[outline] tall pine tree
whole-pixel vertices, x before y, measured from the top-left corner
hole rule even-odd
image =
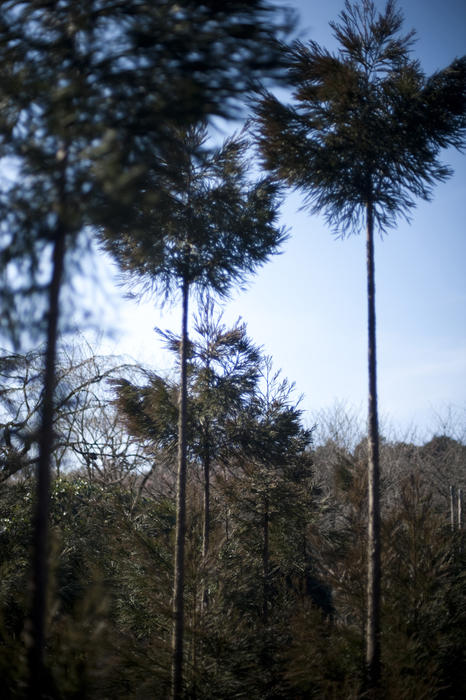
[[[340,48],[335,55],[314,42],[296,44],[288,51],[290,84],[293,90],[294,104],[286,105],[265,91],[257,105],[257,132],[259,145],[265,165],[288,184],[304,192],[306,205],[312,213],[324,212],[327,221],[339,235],[357,232],[364,223],[366,230],[368,325],[368,368],[369,382],[368,433],[369,523],[366,646],[366,681],[369,694],[375,695],[380,682],[380,578],[379,438],[377,407],[375,282],[374,271],[374,231],[384,232],[395,224],[400,215],[408,217],[418,197],[430,199],[434,183],[446,179],[452,171],[438,160],[441,149],[450,146],[460,148],[464,142],[466,91],[466,58],[456,59],[450,66],[426,79],[418,62],[409,56],[414,33],[400,34],[403,18],[393,0],[389,0],[380,14],[371,0],[353,4],[347,1],[338,23],[330,23]]]
[[[154,201],[134,212],[134,223],[119,229],[111,227],[102,230],[103,242],[136,289],[159,294],[160,301],[177,293],[181,296],[182,317],[180,341],[180,376],[178,442],[177,511],[173,605],[173,653],[172,690],[174,700],[178,700],[183,695],[184,579],[184,559],[186,528],[187,410],[188,310],[190,290],[210,291],[220,296],[226,296],[235,282],[239,283],[276,251],[284,236],[283,230],[277,225],[279,187],[268,177],[251,184],[248,180],[245,153],[247,145],[244,140],[229,140],[220,148],[209,152],[206,148],[207,134],[204,126],[181,132],[177,143],[172,142],[163,169],[155,168],[155,183],[145,182],[146,190],[154,193]]]

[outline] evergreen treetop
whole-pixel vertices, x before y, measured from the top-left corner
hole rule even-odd
[[[293,91],[293,105],[283,104],[272,93],[264,92],[257,105],[257,131],[260,149],[265,166],[305,194],[305,204],[313,213],[322,212],[336,232],[342,234],[358,230],[367,204],[371,202],[376,223],[382,232],[393,225],[400,214],[408,217],[417,197],[429,199],[435,182],[447,179],[452,170],[440,161],[441,149],[450,146],[463,148],[466,123],[466,57],[456,59],[445,69],[429,77],[424,76],[418,61],[410,56],[415,33],[400,34],[403,17],[393,0],[387,2],[384,12],[378,13],[372,0],[354,4],[347,0],[339,21],[330,23],[340,48],[334,54],[314,42],[297,42],[288,50],[289,78]]]

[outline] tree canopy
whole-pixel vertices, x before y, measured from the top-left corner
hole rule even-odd
[[[119,265],[130,285],[145,291],[159,292],[159,300],[166,298],[184,282],[201,292],[210,291],[222,296],[227,295],[234,281],[241,283],[247,274],[253,271],[273,253],[284,239],[284,229],[277,224],[280,186],[267,176],[251,183],[248,174],[246,156],[247,142],[243,139],[229,139],[220,147],[208,151],[205,125],[178,134],[171,142],[162,169],[152,170],[145,185],[145,191],[152,194],[145,206],[134,210],[134,215],[129,223],[103,228],[102,233],[103,244]]]
[[[334,54],[313,41],[295,43],[288,51],[288,74],[293,96],[292,104],[284,104],[270,92],[264,92],[257,105],[257,134],[264,165],[278,175],[286,182],[304,193],[306,206],[314,213],[323,212],[336,232],[342,234],[359,230],[368,201],[372,202],[375,222],[382,232],[393,225],[399,215],[409,216],[417,197],[429,199],[435,183],[446,179],[452,170],[441,162],[441,150],[449,145],[460,148],[464,145],[466,102],[466,57],[455,59],[448,67],[429,77],[424,76],[418,61],[409,57],[415,33],[401,34],[403,16],[392,0],[387,3],[384,12],[378,13],[374,3],[369,0],[354,5],[347,0],[339,22],[330,23],[340,48]]]
[[[131,218],[134,202],[144,200],[145,192],[142,182],[148,168],[155,172],[177,127],[186,127],[215,115],[227,118],[241,109],[242,101],[260,75],[277,78],[282,70],[278,39],[290,28],[286,13],[259,0],[251,2],[192,2],[188,0],[175,4],[159,0],[148,4],[135,0],[124,3],[97,0],[40,2],[34,0],[18,3],[6,0],[1,3],[0,58],[4,73],[0,94],[2,113],[0,120],[0,159],[10,176],[0,190],[1,231],[0,248],[0,269],[4,286],[2,298],[2,326],[8,338],[19,342],[19,328],[32,331],[36,323],[41,327],[47,303],[43,300],[50,274],[46,261],[59,226],[66,238],[67,259],[88,224],[107,223],[111,219]]]

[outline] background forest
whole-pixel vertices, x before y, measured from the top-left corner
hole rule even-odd
[[[362,669],[365,606],[366,482],[367,447],[354,417],[341,411],[320,417],[318,429],[304,430],[293,389],[251,345],[242,326],[230,329],[200,322],[189,361],[189,452],[186,572],[186,697],[211,698],[358,698]],[[176,468],[176,382],[139,367],[117,364],[114,359],[90,356],[88,349],[72,356],[61,351],[57,375],[56,447],[54,451],[50,517],[51,541],[47,651],[50,697],[133,698],[170,696],[171,608]],[[464,657],[465,626],[464,535],[458,520],[458,493],[464,484],[465,442],[443,435],[421,445],[382,441],[382,635],[384,692],[388,698],[460,698],[465,688]],[[27,676],[26,653],[32,506],[34,502],[34,432],[41,401],[40,354],[3,358],[2,377],[15,422],[4,423],[3,466],[1,493],[1,681],[3,697],[23,697]],[[204,468],[208,455],[211,471],[209,541],[205,555]],[[451,509],[450,484],[456,488]]]
[[[452,173],[439,159],[442,149],[465,147],[466,57],[427,77],[410,53],[413,34],[403,34],[403,16],[391,0],[381,9],[369,0],[347,4],[331,28],[341,48],[334,55],[315,43],[292,40],[296,18],[281,7],[263,2],[140,2],[7,0],[1,3],[0,55],[5,75],[0,89],[1,207],[0,272],[2,278],[0,382],[0,695],[7,698],[331,699],[452,700],[466,694],[466,614],[463,513],[466,453],[464,428],[455,424],[422,441],[383,436],[378,423],[374,263],[374,232],[385,233]],[[369,416],[367,428],[340,406],[307,425],[295,388],[254,341],[241,320],[227,325],[219,305],[276,253],[290,232],[280,225],[279,213],[287,185],[301,193],[309,213],[323,212],[331,230],[342,237],[362,229],[367,237]],[[89,277],[90,250],[112,257],[129,295],[181,307],[180,332],[156,330],[160,341],[173,358],[172,370],[163,372],[121,357],[97,355],[79,332],[86,327],[78,286]],[[247,117],[248,127],[219,143],[210,125]]]

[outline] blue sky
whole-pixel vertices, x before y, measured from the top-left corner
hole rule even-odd
[[[439,416],[445,416],[449,408],[466,424],[466,238],[465,234],[466,158],[454,151],[446,151],[443,159],[453,167],[456,174],[446,183],[436,187],[432,203],[419,202],[409,226],[403,221],[376,245],[376,265],[379,379],[379,406],[386,432],[392,425],[400,437],[415,426],[422,435],[439,429]],[[290,193],[282,210],[283,222],[292,233],[281,254],[262,268],[243,293],[235,293],[224,307],[225,322],[234,322],[240,315],[247,324],[249,335],[274,359],[274,363],[304,396],[302,406],[307,424],[312,424],[319,411],[330,409],[338,402],[347,404],[364,416],[367,396],[365,242],[364,236],[354,236],[343,241],[333,237],[322,219],[298,210],[303,202],[297,193]],[[428,75],[466,52],[466,0],[406,0],[399,4],[405,16],[405,30],[416,29],[418,37],[413,52]],[[149,302],[138,306],[123,301],[114,312],[120,331],[114,343],[105,346],[115,352],[125,352],[160,369],[167,369],[172,361],[164,355],[152,330],[156,325],[177,330],[179,315],[176,309],[162,312]],[[298,0],[287,4],[298,9],[301,18],[298,30],[303,40],[312,39],[332,50],[336,46],[327,22],[336,19],[344,4],[339,0],[320,2]]]

